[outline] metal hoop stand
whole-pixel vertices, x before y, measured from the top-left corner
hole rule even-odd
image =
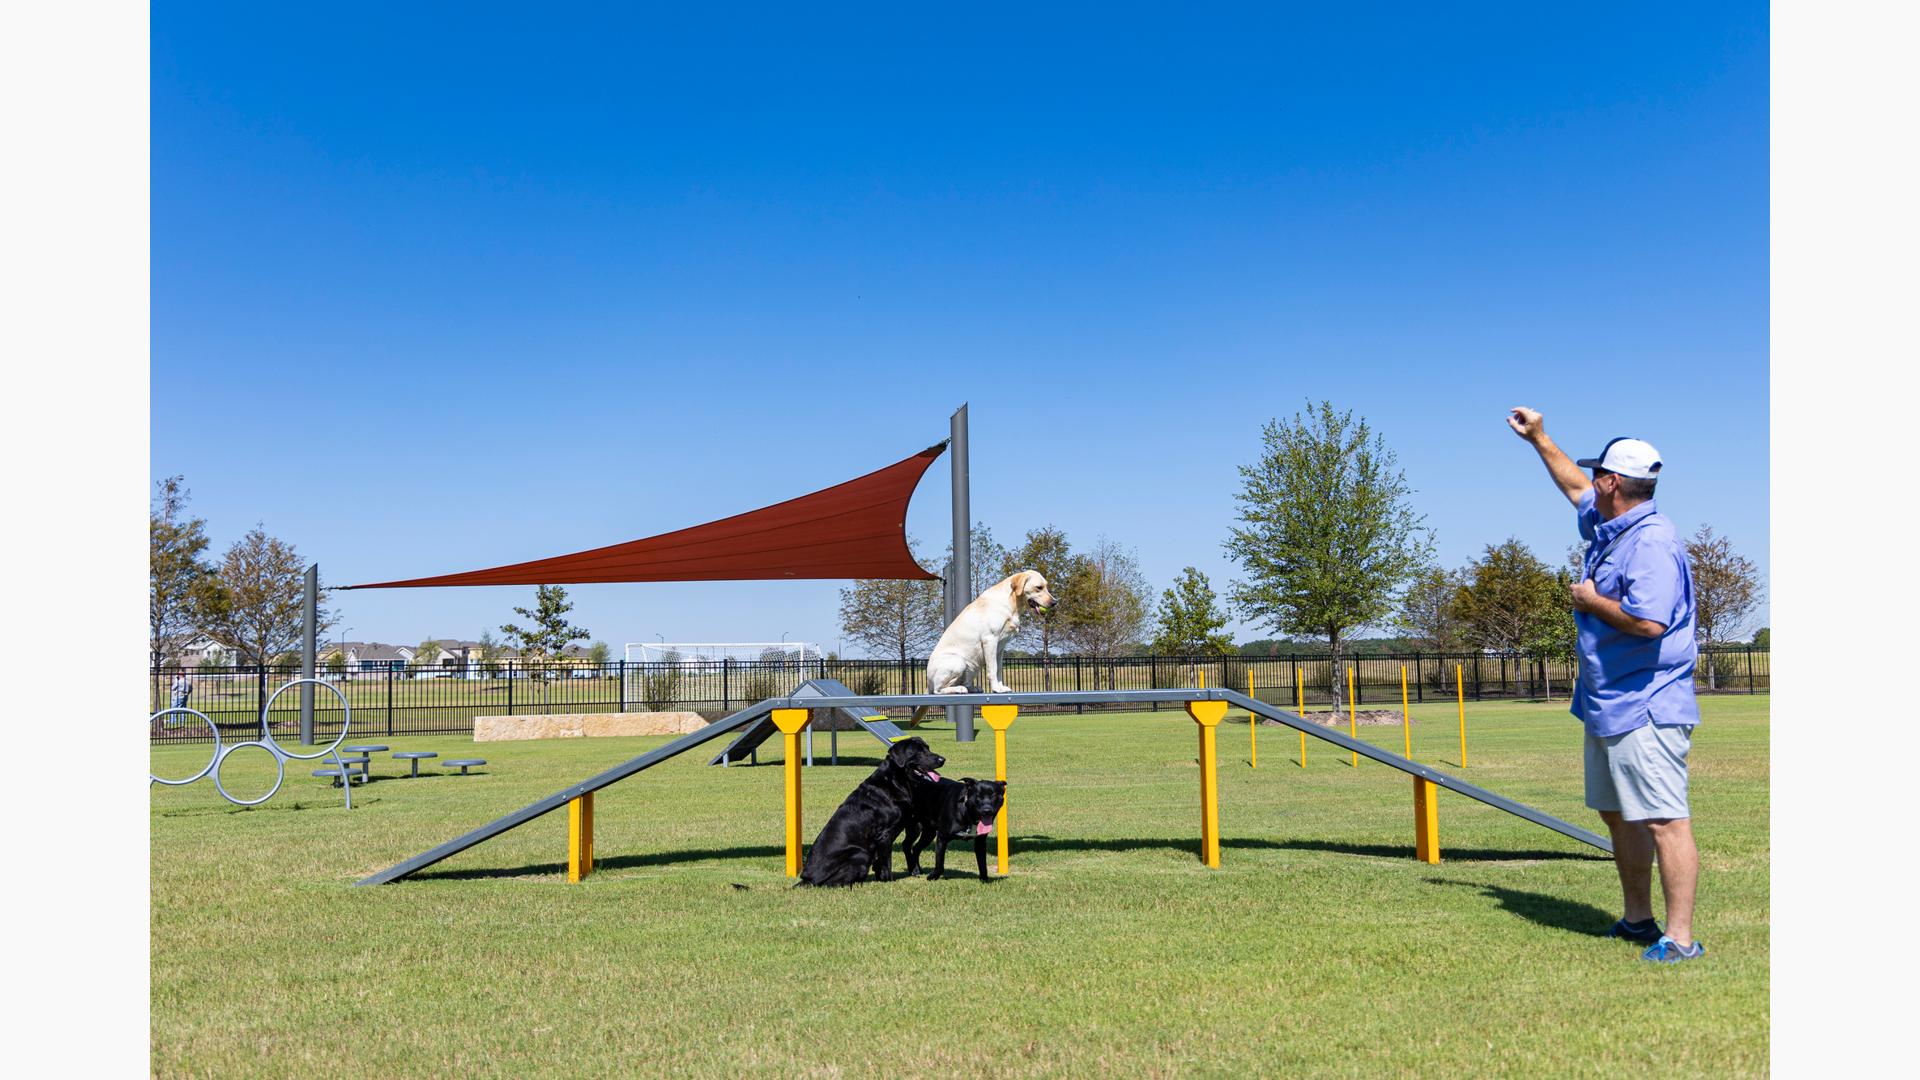
[[[166,779],[150,773],[150,784],[182,786],[211,775],[218,794],[232,804],[249,807],[264,803],[274,795],[284,783],[287,762],[315,760],[329,757],[339,770],[346,808],[352,809],[352,779],[337,749],[348,733],[351,717],[350,707],[343,693],[329,682],[312,678],[295,678],[276,689],[261,708],[262,734],[260,738],[224,746],[217,727],[205,714],[189,708],[171,708],[152,714],[149,725],[167,715],[183,713],[198,717],[212,733],[214,740],[213,753],[207,765],[186,779]],[[313,753],[297,753],[286,750],[277,742],[264,718],[270,713],[271,705],[284,691],[307,683],[325,689],[341,701],[343,720],[339,735],[326,747]],[[270,754],[276,764],[276,779],[271,789],[256,799],[247,800],[234,797],[223,786],[220,773],[226,759],[236,750],[256,746]]]

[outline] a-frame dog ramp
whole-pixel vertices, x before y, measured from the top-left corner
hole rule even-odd
[[[886,747],[906,734],[882,711],[862,706],[845,706],[832,709],[835,719],[851,722],[868,731]],[[777,730],[769,716],[749,728],[708,764],[723,765],[744,760]],[[854,692],[837,679],[819,678],[806,681],[790,696],[795,699],[826,697],[852,697]]]

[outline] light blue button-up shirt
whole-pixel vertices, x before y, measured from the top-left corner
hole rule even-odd
[[[1692,726],[1700,721],[1693,680],[1697,656],[1693,584],[1686,552],[1673,526],[1651,499],[1612,519],[1601,521],[1592,488],[1581,497],[1577,511],[1580,534],[1589,542],[1584,571],[1600,596],[1619,601],[1625,614],[1665,625],[1665,633],[1651,638],[1618,630],[1592,614],[1575,612],[1580,669],[1570,709],[1596,737],[1621,735],[1647,724]]]

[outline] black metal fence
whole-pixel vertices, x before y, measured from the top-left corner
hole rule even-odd
[[[334,690],[313,689],[316,734],[330,740],[339,730],[342,698],[351,706],[356,738],[472,732],[473,717],[488,715],[686,710],[716,717],[762,699],[788,694],[809,678],[836,678],[858,694],[924,693],[925,660],[724,661],[614,662],[605,665],[502,663],[449,668],[319,672]],[[1344,690],[1349,666],[1359,707],[1399,707],[1403,669],[1409,700],[1540,700],[1567,695],[1575,676],[1570,663],[1502,655],[1413,653],[1344,658],[1337,673],[1328,657],[1308,654],[1258,656],[1009,658],[1000,676],[1015,691],[1175,688],[1198,685],[1248,690],[1262,700],[1323,711],[1334,705],[1336,677]],[[298,735],[301,689],[273,694],[299,671],[296,667],[162,668],[151,671],[150,713],[170,707],[179,678],[188,686],[187,706],[205,715],[227,736],[251,737],[259,732],[263,714],[278,738]],[[1703,647],[1694,682],[1699,693],[1764,693],[1770,689],[1770,653],[1762,647]],[[179,713],[151,723],[151,741],[158,743],[205,741],[211,735],[197,718]]]

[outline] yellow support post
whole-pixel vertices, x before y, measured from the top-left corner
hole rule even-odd
[[[1407,671],[1406,666],[1402,663],[1400,670],[1403,705],[1403,756],[1411,761],[1410,722],[1410,716],[1408,694]]]
[[[1018,705],[986,705],[980,707],[981,718],[994,731],[996,780],[1004,783],[1007,779],[1006,732],[1017,717]],[[1003,792],[1002,803],[995,820],[997,873],[1003,877],[1008,873],[1009,847],[1006,799]]]
[[[1216,729],[1228,709],[1225,701],[1188,701],[1185,709],[1199,727],[1199,756],[1201,772],[1202,856],[1206,866],[1217,869],[1220,864],[1220,848],[1218,830],[1218,795],[1216,749]]]
[[[1467,743],[1464,713],[1464,696],[1463,669],[1462,665],[1456,664],[1456,686],[1458,703],[1460,758],[1460,764],[1463,769],[1467,766]]]
[[[568,864],[567,879],[569,883],[578,883],[593,872],[593,811],[594,793],[589,792],[569,801],[568,806]]]
[[[1350,664],[1347,672],[1350,731],[1350,738],[1357,740],[1357,725],[1355,695],[1355,665]],[[1359,758],[1357,751],[1352,751],[1351,767],[1357,769]]]
[[[1440,863],[1439,835],[1437,809],[1437,785],[1423,777],[1415,776],[1414,781],[1414,797],[1416,840],[1416,859],[1433,864]]]
[[[1304,690],[1301,678],[1301,668],[1296,665],[1295,672],[1296,698],[1296,712],[1305,720],[1304,699]],[[1307,736],[1303,730],[1299,733],[1300,751],[1299,764],[1303,769],[1306,765],[1307,753]]]
[[[1258,715],[1250,711],[1249,715],[1250,737],[1250,767],[1257,769],[1257,729],[1259,721]],[[1253,672],[1249,669],[1248,676],[1248,698],[1255,698],[1255,680]]]
[[[784,753],[786,877],[797,878],[801,872],[802,814],[802,787],[800,733],[810,722],[811,712],[806,709],[774,709],[772,713],[773,722],[783,736]]]

